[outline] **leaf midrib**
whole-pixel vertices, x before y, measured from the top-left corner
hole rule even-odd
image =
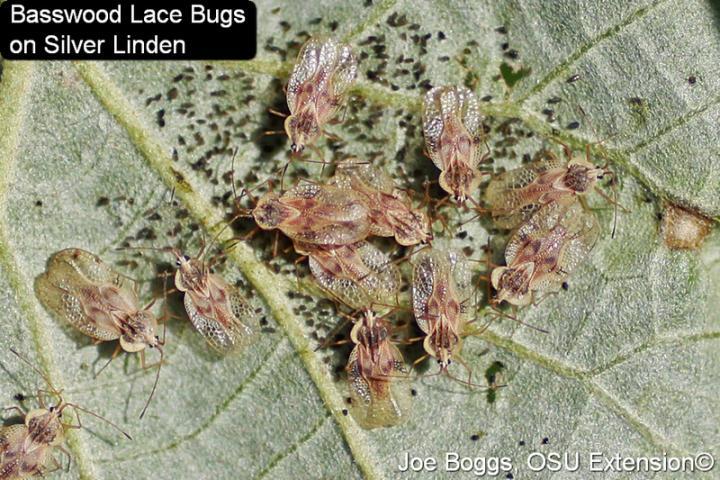
[[[32,291],[27,286],[32,283],[20,271],[10,243],[6,237],[7,227],[6,209],[8,189],[14,174],[20,143],[20,134],[27,116],[27,109],[34,76],[34,62],[7,62],[3,64],[3,78],[0,84],[0,111],[2,115],[0,122],[0,265],[7,275],[9,284],[16,294],[19,308],[26,318],[39,364],[55,388],[63,389],[65,383],[56,362],[51,340],[45,328]],[[82,479],[93,479],[97,477],[88,449],[82,437],[73,428],[66,432],[69,446],[74,455]],[[66,392],[64,401],[70,401]]]

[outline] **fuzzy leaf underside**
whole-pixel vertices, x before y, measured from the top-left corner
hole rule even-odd
[[[459,2],[386,0],[379,2],[259,2],[258,58],[247,62],[149,62],[55,63],[2,62],[0,89],[0,354],[2,403],[12,404],[15,393],[31,394],[43,382],[8,351],[12,345],[42,367],[71,400],[122,425],[135,439],[127,442],[105,425],[85,416],[86,430],[70,433],[71,469],[52,478],[153,478],[401,478],[396,466],[405,452],[442,459],[448,450],[469,456],[507,456],[513,459],[515,479],[529,475],[523,461],[531,451],[598,451],[636,455],[720,453],[720,391],[719,241],[715,232],[699,252],[670,251],[660,238],[658,216],[665,201],[681,204],[712,218],[720,217],[720,139],[717,134],[720,38],[718,8],[704,1]],[[295,259],[289,252],[272,258],[273,235],[261,234],[232,250],[217,271],[243,287],[266,322],[260,341],[241,354],[223,359],[213,354],[187,321],[171,320],[160,387],[144,421],[136,418],[153,384],[153,370],[142,371],[135,355],[123,355],[96,379],[93,374],[111,354],[113,346],[92,346],[89,340],[48,315],[33,295],[33,282],[52,253],[70,246],[89,249],[141,283],[144,299],[151,298],[156,270],[172,268],[170,256],[116,250],[127,242],[137,246],[183,245],[194,253],[203,237],[232,238],[223,221],[232,216],[231,151],[236,148],[235,179],[249,187],[273,174],[287,161],[287,138],[261,134],[283,127],[266,109],[285,110],[282,88],[305,32],[336,35],[366,53],[344,122],[327,129],[341,140],[318,143],[326,161],[354,155],[380,163],[399,181],[419,190],[424,178],[436,179],[437,172],[422,152],[420,101],[428,85],[466,83],[482,98],[493,156],[492,170],[513,168],[542,148],[560,149],[551,136],[581,152],[585,144],[605,140],[592,153],[618,173],[618,199],[630,212],[619,212],[617,236],[610,238],[614,210],[597,195],[589,198],[604,231],[586,264],[570,278],[569,288],[519,313],[522,320],[549,330],[547,335],[503,320],[465,343],[463,357],[480,383],[497,370],[505,387],[491,395],[436,376],[416,381],[412,419],[402,427],[366,432],[343,413],[346,386],[336,369],[344,366],[348,350],[314,350],[318,340],[338,323],[330,302],[297,290]],[[466,233],[449,241],[479,259],[492,225],[486,218],[463,226]],[[320,176],[320,165],[295,163],[287,178]],[[496,260],[507,237],[491,231]],[[448,209],[453,226],[472,214]],[[408,362],[421,356],[417,345],[404,349]],[[439,473],[442,478],[474,478],[473,473]],[[584,478],[567,472],[554,478]],[[532,478],[552,478],[546,471]]]

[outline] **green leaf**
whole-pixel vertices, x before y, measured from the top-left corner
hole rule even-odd
[[[101,414],[128,430],[135,439],[127,442],[108,426],[85,415],[85,430],[69,432],[70,471],[56,477],[109,478],[396,478],[404,452],[443,460],[447,450],[467,456],[506,456],[512,458],[514,478],[531,477],[524,460],[532,450],[639,455],[719,453],[720,333],[720,241],[714,232],[700,251],[671,251],[662,243],[658,219],[665,201],[680,204],[713,218],[720,218],[720,141],[717,135],[720,39],[717,8],[704,1],[608,2],[418,2],[387,0],[380,2],[261,2],[258,58],[247,62],[117,62],[79,63],[3,62],[0,90],[0,352],[2,403],[11,404],[16,393],[30,394],[44,382],[8,351],[12,345],[41,367],[68,399]],[[493,380],[508,385],[490,395],[434,375],[416,381],[412,419],[401,427],[365,432],[343,413],[347,388],[337,370],[345,365],[347,350],[315,349],[320,339],[339,322],[330,303],[311,291],[308,276],[298,282],[291,252],[272,255],[274,236],[262,233],[232,249],[217,271],[246,288],[266,322],[260,341],[240,355],[222,359],[211,353],[186,320],[169,321],[167,355],[156,397],[142,422],[136,418],[152,386],[155,370],[142,371],[137,355],[121,355],[96,379],[93,374],[109,357],[113,346],[98,346],[48,315],[34,296],[32,284],[52,253],[71,246],[90,250],[141,282],[144,297],[149,301],[158,262],[169,268],[171,257],[118,250],[125,243],[149,246],[183,245],[193,254],[203,238],[230,239],[232,149],[236,148],[235,177],[248,185],[272,175],[287,161],[287,139],[261,135],[282,126],[266,109],[285,109],[282,88],[304,34],[327,33],[349,41],[367,55],[344,122],[328,129],[341,140],[324,140],[318,145],[326,160],[352,155],[373,159],[415,189],[438,173],[424,155],[419,110],[427,86],[465,82],[483,97],[495,170],[515,167],[542,147],[559,149],[552,137],[579,151],[591,142],[593,158],[618,172],[618,199],[630,212],[619,212],[616,238],[610,238],[614,210],[597,195],[590,199],[605,232],[588,260],[570,279],[568,289],[518,313],[521,320],[550,330],[547,335],[505,320],[465,342],[463,356],[478,382]],[[451,243],[480,259],[491,225],[486,219],[469,223]],[[287,181],[299,176],[319,177],[320,165],[293,163]],[[471,217],[471,213],[448,209],[451,225]],[[496,258],[508,237],[493,234]],[[409,363],[421,356],[418,346],[405,349]],[[546,470],[532,478],[552,478]]]

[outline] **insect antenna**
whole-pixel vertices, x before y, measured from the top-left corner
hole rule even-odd
[[[617,210],[620,208],[627,212],[628,210],[620,204],[617,199],[617,189],[616,180],[617,176],[613,171],[608,168],[608,162],[606,158],[606,163],[602,168],[604,175],[611,175],[612,177],[613,198],[611,198],[597,186],[594,188],[597,193],[614,206],[613,225],[611,236],[614,240],[617,226]],[[595,138],[600,138],[590,119],[587,115],[582,107],[578,105],[578,108],[584,119],[588,124],[593,132]],[[610,139],[618,135],[618,133],[614,133],[602,139],[595,142],[594,145],[601,145]],[[586,160],[588,163],[592,163],[590,157],[590,144],[586,144]]]
[[[281,118],[284,118],[288,116],[288,114],[286,113],[281,112],[272,108],[268,108],[268,112],[271,113],[271,114]]]
[[[58,412],[61,413],[65,408],[69,407],[89,414],[104,421],[123,434],[128,439],[132,440],[131,436],[109,420],[89,410],[72,403],[67,403],[62,399],[61,392],[54,387],[48,376],[44,373],[31,362],[18,352],[14,348],[10,347],[10,351],[26,364],[34,371],[43,378],[53,394],[58,396],[60,399],[60,404],[58,407]],[[76,411],[76,415],[79,422],[79,416]]]
[[[315,145],[310,145],[311,149],[315,152],[317,156],[323,160],[317,161],[313,161],[305,159],[299,158],[297,159],[301,161],[306,161],[309,163],[322,163],[321,171],[319,176],[323,178],[325,166],[329,163],[324,161],[324,160],[323,152]]]
[[[118,343],[113,353],[110,358],[96,374],[95,372],[94,378],[97,378],[110,364],[118,355],[122,349],[121,345]]]
[[[540,327],[531,324],[523,321],[514,316],[501,311],[496,305],[490,306],[497,314],[493,320],[493,321],[499,318],[506,318],[511,320],[519,324],[545,334],[549,334],[549,331]]]
[[[53,385],[48,376],[44,373],[30,361],[18,352],[12,347],[10,347],[9,350],[23,362],[29,366],[34,371],[43,378],[49,388],[50,388],[51,392],[61,398],[61,391],[56,389]]]
[[[423,374],[415,376],[414,379],[422,379],[436,376],[445,375],[452,380],[472,388],[479,388],[483,390],[486,390],[497,387],[491,387],[487,385],[483,385],[474,383],[469,380],[464,380],[457,377],[453,375],[446,369],[442,369],[436,372]],[[471,372],[466,363],[457,356],[454,358],[465,368],[470,372]],[[425,355],[418,360],[423,360],[429,355]]]
[[[444,373],[451,379],[459,383],[472,388],[478,388],[482,390],[482,391],[493,390],[507,386],[505,384],[497,385],[485,385],[474,383],[468,380],[464,380],[457,377],[453,375],[447,371]],[[460,360],[458,356],[456,359],[457,361],[465,366],[462,360]]]
[[[232,222],[226,222],[223,226],[211,239],[210,243],[206,246],[203,240],[203,243],[197,255],[197,259],[202,261],[204,256],[211,251],[218,241],[219,238],[226,229],[229,228]],[[206,266],[210,269],[211,265],[217,257],[213,257],[212,261]]]
[[[602,146],[606,142],[611,139],[619,135],[618,131],[605,137],[601,139],[590,118],[586,113],[582,107],[583,106],[577,106],[578,110],[585,120],[592,131],[595,138],[599,140],[590,144],[591,145],[595,145]],[[589,148],[586,152],[586,159],[590,162],[589,155]]]
[[[626,214],[630,211],[617,201],[617,189],[615,184],[613,182],[613,197],[608,196],[603,190],[596,185],[594,188],[596,192],[608,202],[614,206],[614,217],[612,234],[612,238],[614,238],[617,222],[617,212],[618,208],[622,209]]]
[[[148,247],[150,246],[136,247],[138,246],[133,247],[129,246],[125,247],[118,247],[114,250],[120,251],[131,250],[141,251],[145,250],[166,253],[172,253],[178,256],[182,256],[180,251],[173,247]]]
[[[103,421],[125,436],[128,440],[134,440],[128,433],[123,430],[113,422],[102,416],[85,408],[73,403],[65,403],[59,410],[61,411],[67,407],[74,409],[76,411],[75,414],[78,419],[79,424],[80,423],[78,411],[88,414]],[[78,427],[82,427],[81,423]]]
[[[485,390],[489,389],[489,386],[476,384],[472,382],[472,370],[467,364],[461,356],[455,355],[455,360],[463,366],[468,372],[468,380],[466,381],[461,380],[459,377],[456,377],[450,373],[448,369],[445,370],[446,375],[450,378],[463,384],[470,387],[476,387]]]
[[[164,352],[163,348],[159,345],[155,345],[155,349],[156,347],[160,353],[160,359],[158,365],[157,371],[152,389],[150,394],[144,406],[139,418],[142,419],[144,416],[155,393],[159,381],[161,369],[164,358]]]
[[[614,203],[613,222],[613,226],[611,234],[611,238],[614,239],[616,231],[617,223],[617,212],[618,208],[617,195],[617,187],[616,180],[614,177],[612,180]]]
[[[264,180],[258,183],[253,187],[249,189],[244,186],[239,196],[237,191],[235,177],[235,170],[234,165],[237,149],[236,149],[231,162],[231,183],[233,194],[234,203],[236,208],[245,213],[237,215],[231,219],[228,223],[232,223],[235,219],[245,217],[251,216],[251,209],[244,209],[240,207],[240,201],[246,194],[251,202],[256,204],[257,200],[252,196],[252,192],[266,184],[268,184],[272,190],[274,176],[283,171],[287,168],[287,164],[284,166],[279,168]]]
[[[313,164],[321,164],[322,166],[320,174],[322,176],[324,172],[324,168],[329,165],[333,165],[335,162],[328,162],[324,160],[314,160],[306,158],[301,157],[301,151],[291,153],[291,159],[284,164],[282,168],[281,180],[280,184],[281,192],[285,191],[284,186],[284,179],[288,169],[290,165],[293,161],[296,161]],[[313,145],[308,146],[321,158],[323,157],[322,152],[317,146]]]

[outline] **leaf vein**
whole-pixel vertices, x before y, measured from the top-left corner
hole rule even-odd
[[[347,35],[343,38],[346,43],[361,34],[369,27],[374,25],[392,8],[397,4],[397,0],[384,0],[374,8],[365,21],[358,23],[356,27],[349,31]]]
[[[660,5],[667,2],[669,0],[660,0],[649,5],[638,9],[623,20],[591,39],[559,63],[544,77],[538,82],[526,93],[516,100],[517,105],[523,105],[526,101],[542,91],[554,80],[559,77],[567,71],[569,66],[573,64],[592,48],[605,40],[613,37],[629,26],[641,19],[650,12]]]
[[[294,444],[284,451],[277,454],[270,462],[255,478],[257,480],[267,477],[267,475],[285,459],[294,453],[303,445],[311,440],[327,422],[328,418],[331,418],[329,413],[317,422],[310,431],[309,431]]]
[[[628,155],[634,155],[639,151],[652,145],[658,141],[663,137],[671,133],[675,130],[683,126],[684,126],[696,117],[706,112],[714,106],[720,104],[720,96],[717,96],[707,103],[698,108],[676,118],[667,125],[652,135],[644,139],[633,146],[622,151]]]
[[[230,405],[234,401],[239,398],[247,386],[251,384],[267,364],[274,355],[280,351],[278,347],[279,341],[269,351],[269,355],[257,364],[259,365],[238,385],[236,389],[219,404],[214,409],[212,414],[192,432],[182,436],[167,444],[151,450],[145,450],[135,455],[118,458],[112,457],[98,460],[98,463],[119,463],[148,457],[176,449],[183,444],[199,436],[210,427],[215,421]]]

